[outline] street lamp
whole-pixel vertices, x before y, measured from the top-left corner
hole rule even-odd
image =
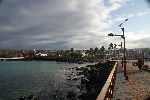
[[[124,32],[124,28],[121,28],[121,29],[123,33],[123,35],[118,35],[111,33],[107,35],[109,36],[113,36],[111,37],[116,36],[121,36],[122,39],[123,37],[124,43],[124,75],[126,78],[127,80],[126,69],[126,56],[125,43],[125,39]],[[122,25],[121,23],[120,27]],[[125,21],[126,21],[126,20],[125,19]]]
[[[113,35],[115,34],[112,33],[108,34],[108,36],[115,36]]]
[[[121,27],[125,21],[128,21],[128,19],[125,19],[123,23],[122,21],[121,25],[120,23],[118,27]]]

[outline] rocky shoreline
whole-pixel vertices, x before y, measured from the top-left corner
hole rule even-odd
[[[80,80],[81,82],[81,83],[78,87],[82,92],[84,89],[84,92],[79,95],[78,96],[79,99],[84,100],[96,100],[97,97],[105,83],[115,63],[116,62],[108,61],[107,62],[95,64],[96,65],[88,65],[85,67],[79,68],[75,68],[76,71],[78,71],[77,76],[81,76],[76,80]],[[69,92],[69,96],[70,98],[72,97]]]
[[[77,90],[78,88],[78,91],[74,90],[70,90],[68,89],[67,91],[59,90],[59,89],[55,91],[53,95],[46,99],[55,100],[96,100],[97,97],[105,83],[115,63],[114,61],[107,61],[105,62],[100,63],[93,65],[88,65],[84,67],[79,67],[71,68],[67,69],[71,72],[67,74],[67,76],[66,81],[70,82],[79,83],[77,84],[76,85]],[[26,98],[24,97],[20,97],[19,100],[40,100],[40,98],[32,95],[30,95],[30,98],[32,97],[32,99]],[[44,100],[46,100],[45,98]]]
[[[1,58],[0,61],[50,61],[63,62],[76,63],[81,64],[83,62],[91,62],[89,63],[97,62],[97,60],[96,59],[88,58],[83,58],[85,57],[81,58],[71,58],[57,57],[48,57],[50,56],[44,57],[42,57],[38,56],[40,57],[36,56],[38,57],[34,56],[36,57],[32,57],[17,59],[8,58],[4,59],[6,58]]]

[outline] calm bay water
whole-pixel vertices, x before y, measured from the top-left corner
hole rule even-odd
[[[61,63],[59,64],[55,62],[45,61],[26,61],[28,62],[22,61],[13,61],[9,62],[5,61],[7,62],[0,62],[0,100],[15,100],[19,98],[21,96],[26,96],[26,97],[32,94],[36,96],[42,100],[50,100],[52,99],[52,95],[55,94],[56,91],[61,93],[62,94],[60,91],[61,91],[64,93],[70,89],[72,89],[72,90],[76,87],[73,85],[77,83],[69,81],[67,79],[67,75],[69,72],[68,68],[78,67],[82,67],[88,64],[77,64]]]

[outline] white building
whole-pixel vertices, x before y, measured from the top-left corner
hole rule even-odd
[[[41,56],[44,57],[49,55],[45,53],[46,54],[42,53],[39,53],[35,55]]]

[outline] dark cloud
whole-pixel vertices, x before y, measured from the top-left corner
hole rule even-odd
[[[72,47],[75,48],[88,48],[93,47],[100,46],[100,40],[103,40],[104,36],[107,36],[107,33],[101,32],[101,31],[110,27],[112,23],[109,15],[111,11],[118,9],[119,6],[114,3],[107,7],[104,6],[103,0],[97,1],[99,0],[1,0],[0,11],[0,48],[7,48],[34,49],[32,48],[41,49],[68,49]],[[104,43],[102,44],[106,44],[108,43]]]
[[[85,2],[80,2],[77,0],[70,1],[70,0],[63,1],[61,0],[9,0],[5,0],[0,7],[0,48],[53,48],[68,48],[72,46],[73,47],[74,46],[73,41],[77,40],[74,40],[74,36],[82,35],[83,37],[90,30],[97,26],[94,22],[93,24],[93,18],[95,18],[98,16],[95,16],[95,12],[92,7],[91,8],[89,4],[84,5]],[[94,1],[88,0],[92,3]],[[82,42],[82,39],[78,41]]]
[[[0,2],[1,4],[3,0],[0,0]]]

